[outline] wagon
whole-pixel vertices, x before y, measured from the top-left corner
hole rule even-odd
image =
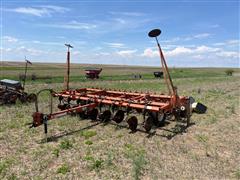
[[[86,78],[93,79],[98,79],[99,77],[100,72],[101,74],[102,68],[89,68],[91,67],[85,69]]]
[[[163,76],[163,72],[161,71],[157,71],[153,73],[156,79],[157,78],[162,78]]]

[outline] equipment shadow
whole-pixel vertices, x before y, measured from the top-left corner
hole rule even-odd
[[[149,138],[156,136],[162,137],[167,139],[170,140],[176,136],[180,134],[186,133],[187,128],[188,128],[196,123],[189,123],[191,124],[187,126],[184,124],[178,124],[178,122],[175,126],[169,129],[165,128],[165,124],[161,127],[153,127],[151,131],[150,132],[146,132],[145,130],[139,128],[134,131],[131,131],[128,133],[132,134],[136,134],[134,133],[138,132],[146,134],[146,137]],[[78,133],[84,130],[91,129],[91,128],[101,124],[103,126],[109,125],[116,126],[116,130],[119,129],[129,129],[127,125],[118,124],[111,122],[105,123],[107,122],[98,122],[77,130],[66,132],[56,134],[49,137],[44,138],[40,140],[40,144],[44,143],[53,142],[57,142],[60,138]],[[155,130],[159,129],[163,131],[160,132],[164,132],[164,133],[160,133]],[[167,131],[167,134],[164,134],[166,133]],[[168,124],[167,122],[166,124]]]

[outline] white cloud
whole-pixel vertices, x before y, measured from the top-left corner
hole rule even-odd
[[[118,32],[122,34],[128,32],[128,33],[131,32],[135,31],[140,28],[144,28],[146,24],[148,24],[151,20],[152,19],[144,18],[128,17],[122,16],[124,17],[111,17],[107,19],[103,20],[94,21],[94,24],[97,25],[97,30],[95,33],[99,34],[102,33],[106,34],[116,32]]]
[[[12,43],[18,42],[18,39],[14,37],[10,36],[3,36],[2,40],[3,39],[5,41]]]
[[[36,44],[40,44],[41,42],[37,40],[33,40],[35,41],[31,41]]]
[[[43,24],[45,23],[34,24],[37,26],[54,28],[69,29],[82,30],[86,32],[84,33],[98,34],[96,35],[102,34],[106,34],[115,32],[124,33],[132,31],[144,26],[148,23],[149,23],[150,19],[142,18],[138,18],[118,17],[111,17],[103,20],[97,19],[99,20],[88,20],[87,22],[83,22],[76,20],[74,20],[66,22],[61,21],[53,23],[49,23]]]
[[[187,48],[183,46],[176,47],[176,48],[172,50],[166,51],[166,56],[173,57],[178,56],[187,55],[191,54],[197,56],[199,54],[204,54],[216,52],[220,51],[220,49],[218,48],[214,48],[203,45],[201,46],[200,46],[193,48]]]
[[[97,27],[97,25],[93,24],[80,22],[76,21],[70,21],[70,22],[58,24],[43,24],[40,26],[51,27],[56,28],[71,29],[85,30],[89,30],[93,29]]]
[[[214,43],[213,46],[239,46],[240,45],[240,41],[237,39],[231,39],[233,40],[228,40],[224,42],[222,42]]]
[[[103,43],[105,44],[112,48],[124,48],[125,46],[125,44],[121,43],[115,43],[105,42],[107,43]]]
[[[153,48],[146,48],[143,53],[143,54],[140,55],[144,57],[153,58],[159,56],[159,55],[158,51],[155,51],[151,49]]]
[[[208,26],[211,28],[217,28],[221,26],[218,24],[213,24]]]
[[[199,55],[193,55],[192,57],[195,59],[203,60],[205,58],[204,55],[203,55],[197,54]]]
[[[48,5],[44,5],[46,6],[38,6],[40,7],[48,9],[56,12],[63,13],[70,10],[69,8],[58,6]]]
[[[73,41],[73,45],[84,45],[88,43],[86,41],[82,41],[76,40],[78,41]]]
[[[161,49],[168,50],[178,47],[176,46],[178,45],[173,45],[167,44],[168,45],[164,45],[160,46],[163,48]],[[156,43],[156,42],[155,41],[155,43]],[[155,48],[155,47],[154,46],[154,48]]]
[[[233,39],[235,40],[228,40],[226,43],[229,45],[239,45],[240,41],[237,39]]]
[[[24,14],[36,16],[40,17],[45,16],[49,16],[55,13],[63,13],[67,11],[69,11],[69,9],[64,7],[56,6],[52,6],[48,5],[50,6],[44,6],[28,7],[20,7],[12,9],[5,9],[6,11],[19,13]]]
[[[106,52],[99,52],[101,53],[96,53],[97,56],[107,56],[112,55],[110,53]]]
[[[223,52],[219,52],[215,55],[226,58],[235,58],[233,59],[237,58],[240,58],[240,56],[239,52],[231,51],[221,51]]]
[[[32,48],[27,48],[24,46],[20,46],[22,47],[19,47],[15,49],[13,49],[13,51],[19,53],[27,55],[32,55],[37,56],[42,54],[45,53],[41,50],[36,49]]]
[[[203,53],[212,52],[216,52],[220,50],[219,48],[214,48],[203,45],[201,46],[196,47],[196,49],[192,49],[192,53]]]
[[[224,46],[226,44],[224,43],[214,43],[213,46]]]
[[[63,43],[57,42],[50,42],[42,41],[35,40],[28,42],[29,41],[24,41],[27,43],[31,43],[45,45],[54,45],[55,47],[55,45],[59,46],[63,46]]]
[[[73,51],[72,54],[75,55],[80,55],[82,53],[79,51]]]
[[[110,14],[115,15],[128,16],[139,17],[145,15],[144,13],[136,12],[109,12]]]
[[[135,49],[133,50],[128,50],[118,51],[117,54],[124,57],[129,57],[134,56],[132,55],[138,51]]]
[[[44,51],[37,49],[32,48],[28,48],[24,46],[19,46],[21,47],[13,48],[1,48],[1,51],[5,54],[2,54],[6,56],[7,54],[8,56],[11,55],[15,55],[19,57],[28,56],[30,55],[35,56],[42,56],[42,55],[47,53],[44,53]]]
[[[211,34],[209,33],[201,33],[199,34],[198,34],[190,36],[183,38],[182,39],[182,40],[187,41],[189,41],[195,39],[203,39],[211,36]]]
[[[3,53],[11,52],[13,50],[10,48],[4,48],[0,47],[0,51]]]
[[[211,34],[207,33],[203,33],[195,35],[192,37],[199,39],[205,38],[211,36]]]
[[[181,38],[180,37],[176,37],[168,40],[163,40],[160,42],[169,43],[173,43],[181,40]],[[156,43],[155,40],[154,43]]]
[[[219,57],[226,58],[230,58],[234,59],[239,58],[239,52],[235,51],[227,51],[223,49],[211,47],[203,45],[201,46],[193,47],[189,47],[179,46],[171,50],[164,50],[164,55],[168,58],[183,57],[197,59],[203,59],[208,57],[215,58],[215,59]],[[151,58],[159,57],[159,54],[157,50],[153,50],[152,48],[146,48],[144,51],[140,56]]]
[[[127,21],[121,18],[114,18],[116,19],[112,19],[114,20],[118,23],[122,24],[126,24],[127,22]]]
[[[160,42],[169,43],[173,43],[181,41],[189,41],[195,39],[203,39],[211,36],[213,34],[207,33],[202,33],[194,35],[179,37],[175,37],[171,39],[167,40],[164,40]]]
[[[174,48],[176,49],[170,50],[165,52],[166,56],[172,57],[175,56],[184,55],[192,53],[192,49],[181,46],[179,47]]]
[[[34,8],[30,7],[20,7],[12,10],[11,11],[19,13],[32,15],[41,17],[41,16],[45,15],[49,15],[49,11],[46,9],[41,8],[41,9]]]

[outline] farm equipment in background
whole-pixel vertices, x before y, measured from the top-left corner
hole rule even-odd
[[[153,73],[155,78],[162,78],[163,76],[163,72],[161,71],[157,71]]]
[[[33,93],[29,94],[24,91],[26,78],[28,64],[32,64],[30,61],[25,58],[26,63],[25,66],[25,71],[24,75],[23,84],[22,84],[18,81],[7,79],[0,80],[0,105],[7,104],[15,104],[17,99],[19,99],[22,103],[29,102],[34,102],[37,98],[35,94]]]
[[[102,69],[103,68],[97,68],[89,67],[85,69],[86,78],[91,79],[99,79],[99,74],[101,73]]]
[[[146,131],[149,132],[153,126],[158,127],[164,125],[166,119],[174,119],[171,117],[175,117],[175,120],[182,122],[188,127],[190,124],[191,109],[190,98],[186,96],[178,96],[177,92],[177,88],[173,85],[165,59],[157,38],[161,32],[159,29],[151,30],[148,35],[156,39],[160,56],[165,82],[167,86],[169,94],[167,95],[159,95],[147,93],[130,92],[111,90],[91,88],[83,88],[71,90],[72,89],[67,89],[60,92],[55,92],[51,89],[47,89],[50,93],[50,113],[46,114],[39,112],[38,101],[35,102],[36,110],[37,111],[32,114],[33,120],[31,127],[37,127],[44,124],[45,133],[47,134],[48,121],[71,114],[78,114],[80,117],[90,119],[94,121],[109,122],[111,120],[118,124],[125,120],[132,131],[136,131],[139,124],[141,124]],[[59,111],[53,113],[53,97],[58,98],[59,102],[58,107]],[[143,121],[140,123],[138,118],[137,113],[141,113]],[[45,90],[41,90],[37,95],[37,97]]]

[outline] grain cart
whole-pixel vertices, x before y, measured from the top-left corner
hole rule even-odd
[[[161,71],[157,71],[153,73],[155,78],[162,78],[163,76],[163,72]]]
[[[29,102],[34,102],[36,99],[37,98],[35,94],[31,93],[32,94],[29,94],[24,91],[25,83],[26,79],[27,67],[28,64],[32,64],[31,62],[25,59],[26,62],[25,67],[25,72],[24,76],[23,85],[18,81],[7,79],[0,80],[0,105],[7,104],[12,104],[16,103],[16,100],[19,99],[22,103]]]
[[[38,101],[36,101],[36,112],[32,113],[33,121],[30,127],[37,127],[44,124],[45,133],[47,133],[48,122],[51,120],[68,115],[74,114],[78,114],[80,117],[97,121],[106,122],[113,121],[117,124],[121,123],[124,121],[128,124],[130,131],[136,131],[138,127],[140,128],[144,128],[146,132],[149,132],[153,126],[162,126],[167,118],[173,117],[177,120],[182,122],[189,126],[191,113],[190,108],[190,101],[188,96],[179,96],[177,93],[177,88],[173,85],[165,59],[157,38],[161,32],[159,29],[155,29],[149,32],[148,36],[156,39],[165,80],[169,93],[168,95],[147,93],[131,92],[93,88],[84,88],[63,90],[59,92],[55,92],[49,88],[41,91],[36,95],[38,96],[44,91],[50,91],[50,113],[46,114],[46,113],[39,112]],[[53,98],[58,98],[59,102],[58,107],[59,111],[55,112],[52,111],[53,103]],[[141,122],[137,115],[138,112],[142,115]]]
[[[102,69],[103,68],[97,68],[89,67],[85,69],[86,78],[91,79],[99,79],[99,74],[101,73]]]

